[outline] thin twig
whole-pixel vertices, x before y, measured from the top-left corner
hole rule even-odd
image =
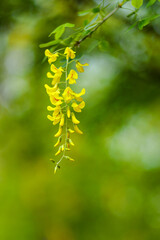
[[[118,6],[107,15],[106,15],[100,23],[89,33],[81,39],[77,41],[74,45],[75,46],[79,46],[83,41],[89,37],[91,37],[91,36],[104,22],[111,17],[114,13],[118,11],[118,9],[122,7],[125,2],[124,0],[122,3],[118,4]]]

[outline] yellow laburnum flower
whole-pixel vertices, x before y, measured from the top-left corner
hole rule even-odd
[[[74,110],[74,111],[79,112],[81,112],[81,108],[82,110],[85,106],[85,102],[83,101],[79,104],[75,103],[77,102],[72,103],[71,107],[72,106]]]
[[[56,74],[53,75],[52,73],[48,72],[47,71],[47,76],[48,78],[52,78],[53,80],[52,81],[52,85],[54,85],[58,83],[59,83],[60,79],[62,75],[63,70],[64,71],[62,67],[58,68],[57,69],[53,63],[51,66],[51,71]]]
[[[49,95],[50,96],[50,100],[53,105],[58,106],[56,105],[60,105],[64,102],[61,101],[63,98],[59,96],[59,92],[56,92]]]
[[[65,101],[65,102],[69,102],[70,101],[74,98],[74,94],[73,90],[69,87],[67,87],[64,91],[62,95]]]
[[[77,133],[82,134],[84,133],[79,129],[77,125],[74,125],[74,128]]]
[[[72,122],[75,124],[79,124],[80,122],[81,121],[77,120],[74,113],[72,113]]]
[[[47,115],[47,118],[51,121],[53,121],[53,125],[55,125],[61,121],[62,115],[60,111],[60,109],[58,105],[57,107],[53,108],[55,109],[52,115],[51,117],[51,115]]]
[[[59,137],[57,141],[54,145],[54,147],[56,147],[61,143],[62,137]]]
[[[76,100],[80,102],[84,100],[80,97],[85,94],[85,88],[83,88],[80,93],[76,94],[78,93],[74,93],[74,96]]]
[[[68,105],[67,110],[67,117],[70,118],[71,110],[70,112],[70,107]]]
[[[88,63],[82,64],[78,61],[76,63],[76,67],[78,71],[82,73],[83,71],[84,73],[84,69],[83,66],[89,66],[89,64]]]
[[[58,56],[60,55],[57,53],[54,54],[52,53],[47,49],[45,51],[45,56],[49,57],[48,58],[48,61],[51,65],[51,63],[56,61]]]
[[[64,126],[64,114],[62,114],[60,124],[61,127]]]
[[[53,93],[58,91],[60,94],[60,90],[59,92],[57,85],[53,86],[55,87],[49,87],[46,83],[44,86],[46,89],[47,94],[49,95]]]
[[[85,94],[85,89],[83,88],[80,93],[76,93],[69,87],[67,87],[64,91],[62,95],[65,101],[65,102],[69,102],[73,99],[76,99],[78,101],[82,101],[84,100],[80,97]]]
[[[64,52],[65,55],[66,53],[66,57],[67,61],[69,58],[74,59],[75,57],[75,53],[77,52],[74,52],[71,48],[67,47],[66,48]]]
[[[62,127],[59,127],[59,128],[58,132],[53,136],[58,137],[62,134]]]
[[[70,69],[70,72],[66,80],[70,79],[69,80],[69,84],[73,84],[76,83],[76,79],[78,79],[78,75],[77,72],[72,69],[71,71]]]

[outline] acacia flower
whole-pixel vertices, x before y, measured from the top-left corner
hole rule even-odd
[[[78,61],[76,61],[76,67],[78,71],[82,73],[83,71],[84,73],[84,69],[83,66],[89,66],[89,64],[88,63],[82,64]]]
[[[75,102],[73,102],[71,106],[72,106],[75,112],[81,112],[81,108],[82,110],[85,106],[85,102],[83,101],[79,104],[78,104]]]
[[[49,51],[49,49],[46,49],[45,52],[45,56],[49,57],[48,58],[48,61],[51,65],[51,63],[56,61],[58,56],[60,55],[57,53],[54,54]]]
[[[64,53],[66,56],[67,61],[69,58],[70,57],[72,59],[76,58],[75,57],[75,53],[71,48],[67,47],[66,48],[64,52]]]
[[[78,79],[78,75],[76,71],[72,69],[71,71],[70,69],[70,72],[66,80],[70,79],[69,80],[69,84],[73,84],[76,83],[76,79]]]

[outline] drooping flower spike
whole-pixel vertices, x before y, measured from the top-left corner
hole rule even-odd
[[[84,72],[83,66],[88,66],[88,63],[83,64],[75,60],[75,53],[70,47],[66,47],[66,48],[63,54],[56,53],[51,53],[47,48],[44,55],[48,57],[48,61],[50,65],[50,71],[52,72],[47,72],[47,76],[51,81],[51,86],[45,84],[46,91],[49,96],[51,106],[47,106],[47,110],[51,113],[46,116],[54,125],[59,125],[58,130],[53,137],[59,138],[54,145],[54,147],[58,147],[55,157],[61,155],[60,159],[56,161],[52,159],[50,160],[56,164],[54,169],[54,173],[56,173],[57,169],[61,167],[59,165],[63,159],[74,161],[74,159],[70,157],[67,153],[74,144],[71,138],[71,134],[75,132],[79,134],[83,134],[83,132],[79,129],[78,125],[80,122],[76,117],[74,112],[78,113],[82,111],[85,106],[85,101],[84,103],[82,96],[86,93],[84,88],[78,93],[74,92],[69,85],[75,84],[78,77],[78,73],[74,69],[70,69],[68,74],[69,59],[76,63],[76,67],[79,72]],[[55,66],[52,62],[56,62],[57,58],[63,55],[66,59],[66,64],[65,68],[61,66],[59,67]],[[63,88],[60,87],[63,85]]]

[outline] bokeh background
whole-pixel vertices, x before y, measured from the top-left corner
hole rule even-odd
[[[43,85],[48,81],[45,75],[49,68],[47,62],[43,62],[44,50],[39,48],[39,44],[47,42],[49,33],[60,24],[70,22],[80,26],[87,17],[78,17],[77,12],[96,6],[99,1],[75,0],[3,0],[0,4],[0,125],[0,240],[130,240],[160,240],[160,77],[160,19],[156,20],[142,31],[135,29],[128,31],[131,21],[127,16],[131,11],[131,6],[127,4],[127,9],[122,9],[104,24],[93,36],[92,44],[90,39],[86,40],[78,51],[84,54],[81,62],[86,62],[90,64],[81,75],[78,82],[77,89],[86,88],[86,107],[80,115],[81,123],[81,128],[84,132],[83,136],[74,136],[75,146],[72,150],[72,156],[76,159],[75,163],[64,161],[61,168],[55,176],[53,172],[54,166],[49,160],[55,153],[53,146],[55,142],[54,135],[57,130],[46,117],[49,100]],[[160,13],[160,2],[151,9],[141,10],[141,14]],[[95,48],[97,39],[101,39],[104,42]],[[112,1],[111,9],[117,1]]]

